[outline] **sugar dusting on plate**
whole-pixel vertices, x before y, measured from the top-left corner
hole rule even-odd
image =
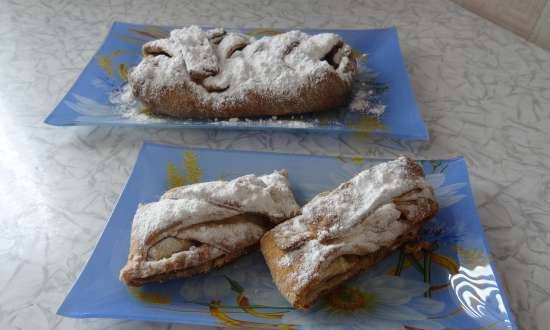
[[[119,88],[112,91],[109,95],[109,101],[114,107],[114,112],[119,113],[122,118],[138,122],[164,122],[169,121],[169,119],[150,115],[143,104],[139,100],[135,98],[129,85],[130,84],[124,84]]]
[[[355,92],[349,105],[350,112],[356,112],[365,114],[369,116],[378,118],[385,112],[386,108],[384,104],[377,102],[372,101],[371,97],[374,92],[372,89],[366,90],[361,89]]]

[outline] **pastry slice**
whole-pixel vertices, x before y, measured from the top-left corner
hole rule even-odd
[[[175,188],[164,193],[159,201],[139,205],[133,220],[130,249],[127,263],[120,272],[120,279],[127,284],[133,286],[140,286],[148,282],[156,282],[203,273],[232,261],[255,247],[265,232],[279,222],[299,214],[299,208],[289,187],[286,171],[276,171],[271,174],[262,176],[248,175],[237,178],[231,181],[214,181]]]
[[[279,290],[294,307],[304,309],[309,307],[321,296],[362,270],[367,269],[385,257],[398,247],[416,236],[421,226],[434,216],[438,209],[438,205],[432,189],[424,177],[423,170],[412,159],[401,157],[396,160],[380,164],[362,172],[330,192],[320,193],[302,208],[302,214],[280,224],[265,234],[261,241],[261,249],[274,280]]]

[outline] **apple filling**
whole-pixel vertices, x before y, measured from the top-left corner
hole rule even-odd
[[[164,237],[150,247],[147,253],[147,259],[154,261],[169,258],[175,254],[205,247],[212,249],[211,256],[218,257],[257,243],[268,227],[268,219],[264,216],[253,214],[241,214],[221,220],[202,223],[186,227],[172,235]]]

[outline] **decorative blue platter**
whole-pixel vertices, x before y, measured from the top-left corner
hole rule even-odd
[[[260,252],[252,253],[220,269],[200,276],[130,289],[118,280],[119,271],[127,259],[132,219],[138,203],[156,201],[164,191],[175,185],[231,178],[250,173],[262,174],[283,168],[288,170],[292,188],[299,203],[303,204],[319,192],[331,189],[363,169],[378,163],[372,160],[249,152],[220,151],[151,144],[144,144],[127,184],[88,263],[58,311],[60,315],[79,318],[115,318],[216,326],[248,327],[264,329],[314,329],[329,328],[397,330],[476,329],[517,329],[507,301],[506,295],[492,264],[468,180],[467,168],[464,159],[421,161],[428,179],[435,189],[441,208],[436,217],[422,229],[423,239],[431,244],[433,251],[429,256],[393,254],[371,270],[359,275],[324,298],[307,313],[295,310],[278,294]]]
[[[45,121],[47,124],[62,126],[71,125],[99,125],[140,126],[170,128],[199,128],[251,130],[277,130],[299,132],[334,133],[368,133],[415,140],[428,140],[427,128],[418,110],[400,49],[396,28],[361,30],[303,30],[308,33],[333,32],[339,34],[352,46],[359,61],[360,72],[358,82],[354,84],[354,98],[360,95],[371,108],[384,109],[383,115],[373,116],[364,112],[355,112],[348,106],[321,113],[316,113],[305,115],[262,118],[233,118],[229,120],[177,120],[154,115],[138,102],[125,103],[123,95],[127,81],[128,71],[142,59],[141,48],[144,43],[151,40],[166,37],[173,27],[149,26],[115,22],[103,44],[73,86]],[[258,37],[280,33],[285,30],[257,29],[234,29]]]

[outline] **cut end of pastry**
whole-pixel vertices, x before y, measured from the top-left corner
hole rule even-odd
[[[166,267],[166,271],[155,273],[144,277],[139,275],[140,271],[138,267],[133,267],[129,264],[122,269],[120,273],[119,279],[128,286],[135,287],[140,287],[146,284],[151,283],[165,282],[171,280],[186,278],[206,273],[214,269],[219,268],[234,261],[240,257],[252,251],[258,244],[253,245],[248,247],[207,261],[194,267],[176,269],[172,267]]]
[[[233,256],[241,255],[240,251],[245,250],[252,245],[256,245],[261,236],[272,226],[266,216],[253,214],[243,214],[208,223],[202,223],[180,229],[176,227],[171,230],[169,234],[157,235],[138,256],[134,256],[122,270],[119,278],[129,285],[138,286],[144,283],[178,277],[185,277],[208,271],[214,267],[220,267],[230,261],[234,260]],[[162,275],[157,273],[154,269],[163,269]],[[217,239],[212,235],[218,235]]]

